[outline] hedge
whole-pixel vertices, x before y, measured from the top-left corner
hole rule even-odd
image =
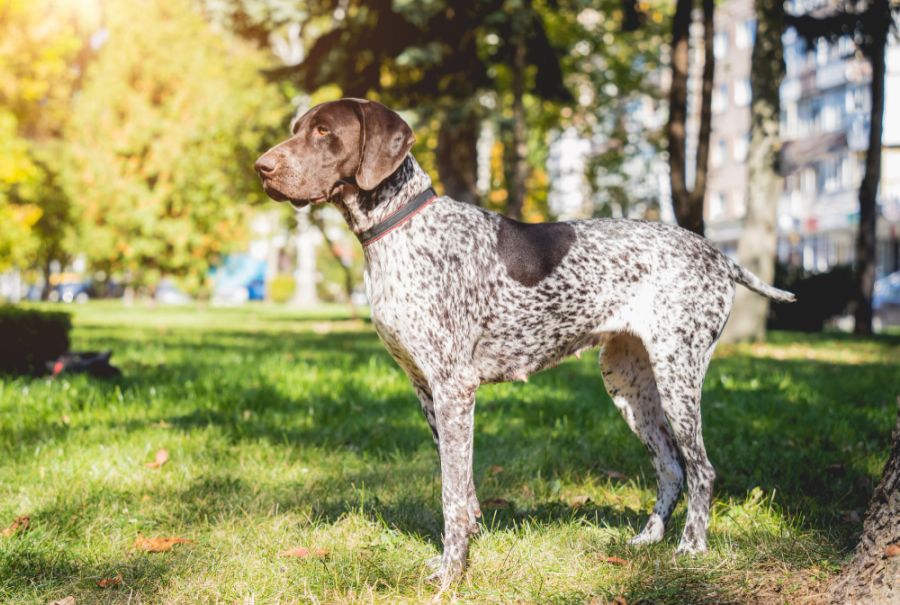
[[[47,372],[47,363],[56,359],[69,349],[69,334],[71,327],[71,317],[67,312],[45,311],[8,305],[0,305],[0,373],[9,373],[38,375]]]

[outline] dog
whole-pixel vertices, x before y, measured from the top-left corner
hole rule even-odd
[[[667,224],[621,219],[603,219],[535,224],[517,222],[489,210],[434,194],[431,180],[409,152],[416,138],[401,116],[379,103],[358,99],[344,99],[315,106],[293,123],[290,138],[262,154],[255,165],[267,195],[298,207],[331,201],[364,246],[365,282],[374,327],[385,346],[410,379],[436,443],[440,460],[444,522],[443,553],[432,577],[445,586],[462,575],[466,564],[470,535],[478,531],[479,508],[472,471],[475,394],[480,384],[519,380],[590,348],[601,347],[600,368],[607,390],[630,428],[649,450],[657,476],[657,498],[645,528],[630,541],[633,545],[659,542],[687,479],[688,512],[677,553],[704,553],[714,472],[706,454],[701,429],[700,395],[707,366],[728,317],[737,283],[778,302],[794,301],[793,294],[769,286],[694,233]]]

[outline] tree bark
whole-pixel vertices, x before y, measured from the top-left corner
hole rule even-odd
[[[856,300],[854,333],[868,335],[873,333],[873,316],[872,301],[875,278],[876,250],[877,196],[881,173],[882,138],[885,88],[885,52],[890,20],[890,8],[885,8],[886,23],[880,23],[877,32],[871,32],[871,46],[866,51],[872,70],[870,129],[865,165],[865,172],[859,191],[859,222],[856,243]],[[889,0],[876,0],[876,4],[887,4]]]
[[[829,602],[838,605],[864,604],[868,605],[895,604],[900,594],[900,410],[899,409],[892,437],[892,448],[880,482],[875,490],[864,521],[863,532],[853,558],[834,582],[829,591]]]
[[[477,190],[477,143],[480,132],[480,120],[475,112],[465,109],[446,112],[438,134],[437,146],[435,151],[438,174],[444,189],[444,194],[460,201],[478,205],[480,200]]]
[[[517,31],[515,35],[515,43],[512,74],[512,165],[512,170],[506,214],[511,218],[521,220],[528,175],[527,152],[526,125],[524,104],[526,57],[527,50],[523,31]],[[525,25],[521,23],[514,23],[514,27],[519,30]]]
[[[679,225],[703,236],[705,229],[703,211],[708,164],[709,142],[711,131],[711,104],[715,65],[713,44],[714,34],[714,0],[703,0],[704,44],[704,65],[702,75],[700,117],[696,156],[694,160],[694,183],[691,189],[687,184],[686,124],[687,120],[687,87],[690,58],[690,27],[692,20],[693,0],[678,0],[672,26],[672,80],[669,98],[669,117],[667,125],[667,134],[671,189],[674,212]]]
[[[782,36],[784,29],[784,9],[782,0],[755,0],[756,33],[751,62],[751,86],[752,96],[746,215],[737,248],[738,261],[767,283],[771,283],[774,277],[777,240],[777,209],[782,187],[782,181],[779,170],[779,153],[781,142],[779,134],[780,108],[779,88],[785,75]],[[765,336],[769,299],[740,287],[736,292],[732,315],[723,336],[724,341],[761,340]]]

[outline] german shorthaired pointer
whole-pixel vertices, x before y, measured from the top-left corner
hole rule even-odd
[[[657,499],[645,528],[630,541],[635,545],[659,542],[687,478],[688,511],[678,553],[704,552],[714,471],[707,457],[701,432],[700,396],[707,365],[730,312],[736,283],[777,301],[791,302],[794,295],[771,287],[712,247],[705,239],[678,227],[653,222],[603,219],[526,225],[478,207],[434,195],[429,178],[409,153],[415,139],[412,130],[397,114],[376,102],[346,98],[314,107],[292,124],[292,137],[262,155],[255,164],[268,196],[298,206],[329,201],[339,209],[364,246],[366,287],[376,332],[413,383],[440,455],[445,548],[434,578],[446,586],[465,569],[470,534],[477,532],[480,513],[472,472],[475,392],[484,383],[520,380],[583,350],[603,346],[600,367],[607,389],[630,428],[649,450],[658,477]]]

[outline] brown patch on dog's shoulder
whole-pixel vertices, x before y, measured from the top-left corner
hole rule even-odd
[[[532,287],[538,284],[551,273],[564,259],[576,238],[575,229],[569,223],[548,223],[528,224],[501,217],[498,233],[498,254],[510,277],[525,286]]]

